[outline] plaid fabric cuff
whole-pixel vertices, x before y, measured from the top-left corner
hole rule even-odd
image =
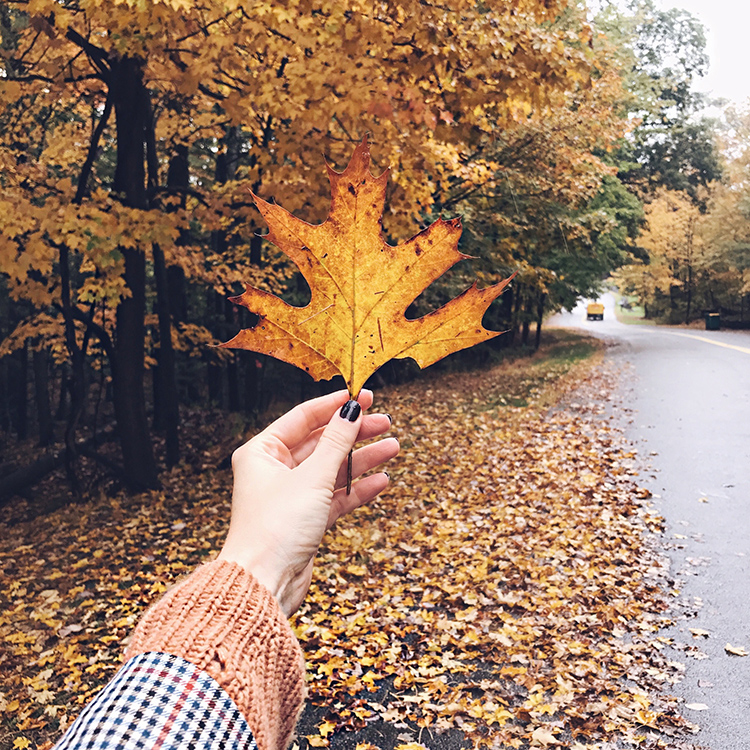
[[[84,710],[52,750],[100,750],[116,748],[120,750],[183,750],[187,748],[217,748],[258,750],[251,729],[231,698],[213,678],[186,660],[166,653],[147,652],[131,658]]]

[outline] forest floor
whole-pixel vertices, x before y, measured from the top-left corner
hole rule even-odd
[[[668,622],[669,589],[660,542],[661,522],[638,483],[638,459],[618,428],[617,370],[604,360],[599,342],[557,330],[535,356],[472,371],[427,373],[413,382],[376,391],[375,408],[391,413],[403,451],[388,469],[392,484],[383,497],[339,523],[324,540],[308,600],[292,622],[307,658],[309,699],[295,746],[395,750],[479,748],[688,748],[691,725],[680,717],[678,701],[668,697],[669,686],[681,678],[681,666],[664,658],[659,632]],[[135,496],[101,490],[98,496],[34,518],[20,499],[0,512],[0,748],[47,748],[120,665],[121,649],[141,612],[172,582],[212,555],[221,544],[229,513],[230,474],[225,461],[239,436],[225,417],[195,419],[188,459],[163,476],[163,489]]]

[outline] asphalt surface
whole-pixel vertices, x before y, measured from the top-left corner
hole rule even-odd
[[[640,483],[653,491],[657,508],[665,518],[667,546],[679,595],[675,596],[675,625],[663,634],[674,640],[674,660],[685,664],[685,678],[670,691],[686,700],[682,715],[702,728],[693,741],[712,750],[750,750],[750,656],[733,656],[724,651],[727,644],[750,651],[750,332],[722,331],[620,324],[614,316],[614,297],[606,294],[604,321],[586,321],[584,302],[575,311],[554,317],[551,324],[580,329],[614,342],[608,354],[621,362],[632,375],[626,384],[628,406],[634,410],[626,431],[645,461]],[[691,634],[690,628],[708,631],[708,636]]]

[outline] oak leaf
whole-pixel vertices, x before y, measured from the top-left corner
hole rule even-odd
[[[396,246],[388,245],[382,236],[381,225],[388,171],[375,178],[371,173],[369,148],[366,138],[357,146],[345,171],[340,174],[328,167],[331,190],[331,204],[327,221],[315,226],[300,220],[281,207],[254,196],[255,203],[269,226],[268,238],[296,264],[311,289],[311,300],[305,308],[291,306],[276,296],[247,285],[245,293],[232,299],[260,317],[255,327],[243,330],[221,346],[265,353],[306,370],[316,381],[342,374],[352,397],[356,397],[367,379],[391,358],[413,358],[422,369],[454,352],[500,335],[481,326],[482,315],[509,283],[510,278],[480,291],[475,282],[469,289],[434,312],[412,321],[404,317],[408,307],[429,285],[460,260],[468,257],[456,249],[461,232],[460,219],[439,220],[412,238]]]

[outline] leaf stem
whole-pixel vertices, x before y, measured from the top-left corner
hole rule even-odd
[[[353,447],[349,452],[347,460],[347,476],[346,495],[348,496],[351,492],[352,483],[353,461]],[[350,397],[354,400],[358,401],[361,391],[357,392],[356,395],[352,395],[350,389]]]

